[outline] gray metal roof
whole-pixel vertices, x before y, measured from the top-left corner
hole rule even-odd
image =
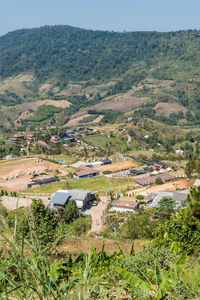
[[[56,192],[53,196],[50,202],[51,203],[55,204],[53,205],[58,205],[65,206],[70,198],[71,197],[69,193],[63,192]]]
[[[91,192],[90,190],[86,190],[72,189],[73,190],[69,190],[69,193],[72,199],[75,200],[84,201],[87,195],[92,193]]]

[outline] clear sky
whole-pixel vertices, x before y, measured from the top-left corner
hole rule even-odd
[[[186,29],[200,29],[200,0],[0,0],[0,35],[16,29],[37,27],[45,25],[65,24],[90,29],[94,29],[120,31],[142,31],[140,30],[172,31]]]

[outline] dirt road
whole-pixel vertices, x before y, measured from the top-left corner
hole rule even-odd
[[[102,230],[103,226],[103,221],[104,211],[106,210],[108,203],[108,197],[104,196],[102,196],[100,201],[97,206],[93,206],[89,209],[87,209],[84,213],[88,215],[91,215],[92,219],[92,226],[90,231],[89,232],[89,233],[93,232],[97,232],[98,233]]]

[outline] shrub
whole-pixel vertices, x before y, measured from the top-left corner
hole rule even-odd
[[[161,177],[157,177],[155,181],[155,183],[159,185],[163,184],[163,181]]]

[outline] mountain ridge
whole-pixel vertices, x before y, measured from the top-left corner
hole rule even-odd
[[[66,100],[73,104],[65,110],[69,116],[82,108],[94,105],[102,101],[112,100],[119,98],[132,99],[140,99],[143,106],[143,99],[149,99],[149,103],[153,108],[158,102],[177,103],[187,108],[195,119],[200,107],[200,81],[200,31],[194,30],[171,32],[142,31],[132,32],[114,32],[84,29],[67,25],[57,25],[53,26],[45,26],[37,28],[16,30],[0,37],[0,103],[7,106],[34,101],[50,99],[55,100]]]

